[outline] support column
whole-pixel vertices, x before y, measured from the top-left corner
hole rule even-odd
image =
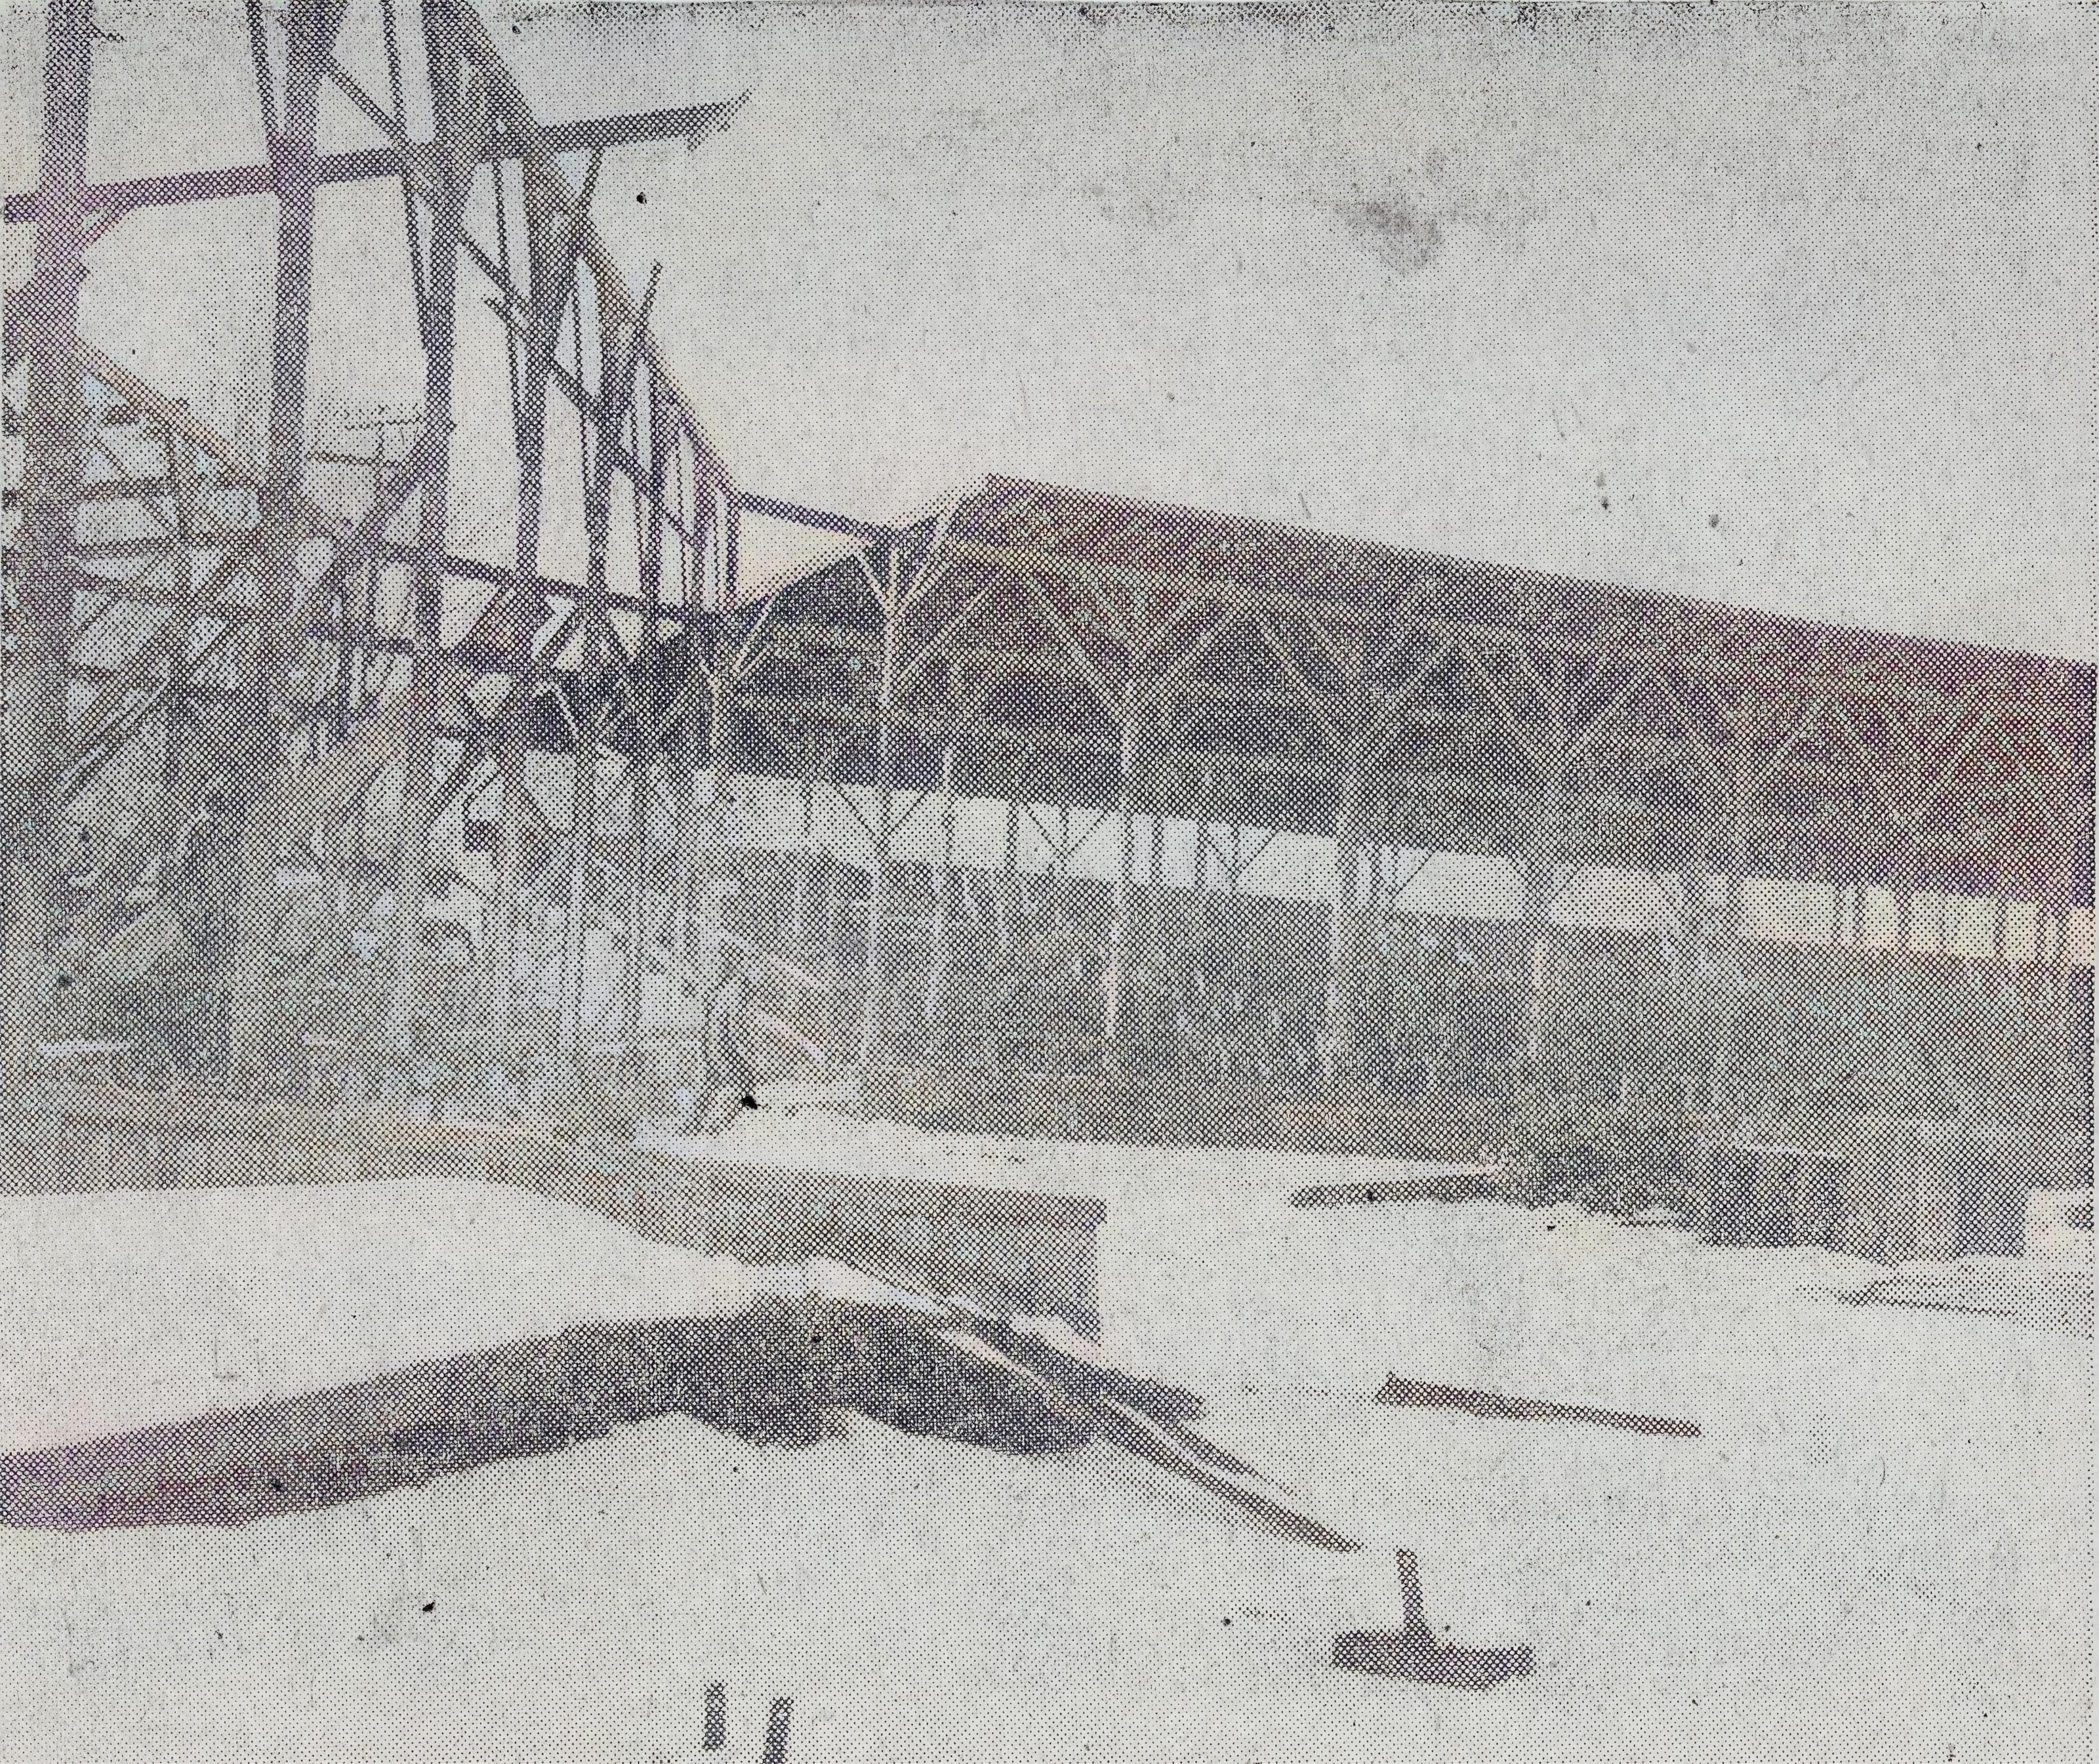
[[[1362,757],[1359,742],[1350,741],[1341,757],[1336,802],[1335,858],[1331,890],[1323,1062],[1328,1080],[1338,1080],[1348,1068],[1353,1049],[1355,967],[1359,935],[1358,907],[1362,845]]]
[[[900,632],[899,556],[893,541],[887,551],[883,586],[883,658],[877,707],[877,749],[873,850],[870,856],[865,978],[867,990],[857,1063],[864,1075],[873,1065],[883,1046],[882,1023],[888,967],[887,948],[891,848],[894,829],[894,709]]]
[[[790,940],[795,951],[802,950],[808,941],[814,847],[816,757],[813,741],[804,738],[803,764],[801,768],[799,835],[794,863]]]
[[[303,588],[294,557],[301,536],[300,502],[305,482],[306,387],[310,347],[314,221],[319,178],[316,146],[321,83],[341,15],[341,0],[289,0],[284,18],[286,53],[282,130],[271,137],[270,149],[278,198],[277,269],[267,449],[257,507],[260,528],[257,574],[261,614],[256,624],[256,695],[272,745],[266,756],[275,765],[297,710],[288,695],[304,681],[308,643],[297,616]]]
[[[158,820],[157,856],[163,893],[169,889],[188,822],[187,806],[200,783],[198,746],[199,724],[192,702],[188,652],[196,622],[192,614],[183,611],[181,632],[169,650],[161,800],[143,810],[144,819]],[[198,480],[193,443],[170,425],[161,429],[163,454],[174,505],[178,551],[174,563],[174,589],[186,607],[192,601],[195,583],[194,553]]]
[[[1060,935],[1071,921],[1072,862],[1074,853],[1072,804],[1066,801],[1057,803],[1058,820],[1056,846],[1050,881],[1052,926]]]
[[[429,825],[435,786],[435,728],[439,680],[447,663],[441,648],[452,413],[458,259],[462,242],[464,206],[473,165],[464,148],[460,55],[451,0],[425,0],[425,24],[440,186],[432,213],[426,286],[425,424],[433,454],[419,493],[419,531],[411,583],[414,647],[395,894],[394,971],[389,1031],[397,1049],[411,1045],[427,880]]]
[[[680,971],[697,980],[702,998],[721,982],[724,958],[722,887],[728,837],[727,776],[733,763],[731,678],[733,592],[730,534],[734,512],[725,495],[717,494],[704,565],[711,658],[704,665],[697,663],[698,636],[688,631],[699,675],[689,682],[681,744],[680,790],[676,849],[678,912],[675,948]],[[693,730],[699,688],[705,689],[707,737],[703,763]]]
[[[1170,1009],[1164,1034],[1155,1041],[1151,1056],[1155,1066],[1170,1061],[1177,1064],[1183,1051],[1178,1023],[1186,1004],[1180,974],[1182,966],[1176,947],[1179,940],[1171,915],[1170,896],[1165,878],[1165,850],[1168,836],[1167,800],[1168,794],[1161,770],[1167,744],[1164,730],[1155,724],[1155,768],[1147,790],[1149,844],[1146,880],[1142,922],[1150,959],[1166,986],[1165,999]]]
[[[724,647],[710,680],[709,757],[702,781],[709,811],[698,825],[711,841],[705,866],[708,897],[703,913],[702,944],[693,954],[697,970],[710,989],[721,982],[728,963],[726,908],[739,824],[734,806],[735,780],[740,774],[735,664],[733,654],[734,629],[724,619]]]
[[[494,1032],[497,1047],[509,1051],[521,1032],[519,970],[521,957],[524,843],[529,809],[528,753],[538,671],[536,643],[544,606],[539,585],[539,557],[543,521],[545,442],[549,387],[566,274],[555,263],[552,237],[557,220],[548,169],[528,156],[521,170],[530,284],[515,413],[517,500],[510,629],[510,695],[500,710],[497,737],[499,800],[495,891],[487,955]]]
[[[1681,875],[1684,905],[1683,930],[1683,981],[1679,1003],[1679,1048],[1689,1069],[1680,1073],[1687,1110],[1695,1115],[1718,1111],[1719,1077],[1727,1059],[1732,1019],[1720,1008],[1722,950],[1732,895],[1732,887],[1715,866],[1710,842],[1703,836],[1694,836],[1689,861]],[[1712,899],[1715,880],[1722,882],[1723,904],[1716,913]],[[1715,814],[1727,812],[1715,803]]]
[[[48,0],[38,203],[30,282],[17,293],[27,355],[19,552],[20,627],[9,684],[5,923],[5,1047],[0,1053],[0,1086],[17,1090],[34,1068],[51,988],[52,908],[60,873],[55,788],[65,740],[74,607],[73,575],[87,425],[77,349],[77,309],[83,270],[84,208],[91,68],[90,0]]]
[[[1716,1105],[1727,1069],[1738,1060],[1742,1006],[1739,996],[1732,990],[1740,963],[1745,925],[1745,869],[1747,847],[1747,788],[1743,789],[1729,813],[1727,842],[1722,879],[1722,903],[1711,938],[1715,989],[1725,1000],[1725,1016],[1713,1067],[1711,1083]]]
[[[645,952],[650,909],[655,766],[662,742],[661,697],[661,590],[664,532],[663,503],[669,460],[663,430],[664,411],[660,386],[653,371],[645,370],[647,395],[642,408],[649,444],[649,494],[640,514],[639,576],[643,605],[643,623],[635,666],[641,710],[629,733],[632,745],[628,772],[628,930],[623,975],[623,1035],[637,1076],[640,1071]]]
[[[1195,894],[1192,932],[1198,964],[1206,989],[1213,989],[1217,978],[1208,971],[1208,956],[1212,923],[1212,886],[1210,878],[1210,861],[1218,790],[1213,773],[1206,771],[1203,776],[1195,825],[1196,836],[1193,882]]]
[[[1528,970],[1527,1058],[1534,1074],[1542,1068],[1547,1024],[1549,1015],[1553,954],[1550,916],[1556,891],[1556,866],[1540,856],[1525,861],[1520,870],[1522,938]]]
[[[1151,799],[1146,819],[1149,837],[1146,892],[1147,906],[1146,933],[1156,950],[1163,947],[1168,931],[1164,922],[1164,850],[1167,820],[1164,794],[1155,772],[1147,794]]]
[[[1560,858],[1565,849],[1569,795],[1569,756],[1564,740],[1536,756],[1541,807],[1533,840],[1518,869],[1524,957],[1527,968],[1527,1012],[1525,1028],[1525,1062],[1534,1082],[1542,1080],[1550,1021],[1555,951],[1551,914],[1560,892]]]
[[[1116,812],[1117,861],[1104,967],[1103,1065],[1112,1074],[1128,1070],[1126,996],[1133,936],[1133,774],[1135,768],[1136,715],[1132,689],[1125,688],[1122,708],[1119,792]]]
[[[827,1041],[829,1052],[834,1058],[842,1058],[846,1049],[848,1026],[843,996],[844,971],[844,906],[841,888],[841,867],[834,855],[827,851],[821,868],[824,891],[826,1002]]]
[[[957,820],[956,750],[951,745],[943,754],[941,794],[940,846],[925,1008],[931,1049],[936,1057],[946,1052],[953,1017],[950,978]]]
[[[591,921],[596,891],[602,759],[599,711],[609,648],[609,581],[612,488],[611,455],[630,398],[632,363],[624,359],[621,338],[601,310],[596,455],[585,462],[584,520],[587,547],[582,647],[578,676],[582,693],[576,715],[576,747],[572,776],[570,892],[564,977],[566,984],[561,1046],[568,1059],[580,1060],[584,1049]]]
[[[267,449],[257,505],[260,533],[256,575],[258,595],[246,757],[235,942],[227,989],[231,1076],[236,1089],[255,1081],[265,1056],[260,1046],[281,829],[257,801],[287,762],[289,740],[297,719],[295,699],[307,696],[306,650],[300,614],[304,587],[297,566],[306,461],[306,420],[320,84],[342,12],[338,0],[290,0],[284,18],[286,59],[281,128],[269,139],[278,203],[276,277]]]
[[[2070,951],[2070,919],[2073,908],[2073,894],[2069,878],[2059,865],[2054,869],[2051,879],[2052,913],[2054,930],[2051,950],[2056,996],[2066,1001],[2070,995],[2070,977],[2074,966]]]
[[[600,661],[599,642],[593,635],[586,638],[583,675],[588,699],[579,707],[571,775],[570,846],[570,862],[561,957],[559,1045],[565,1058],[573,1060],[582,1058],[585,1014],[584,996],[588,966],[589,910],[594,873],[601,764],[594,697]]]
[[[705,816],[713,812],[711,768],[702,767],[696,724],[702,710],[700,691],[710,675],[698,659],[699,631],[694,625],[688,624],[687,680],[684,683],[676,757],[676,784],[671,839],[672,854],[671,947],[681,987],[689,987],[697,971],[695,913],[701,868],[699,859]],[[706,711],[712,720],[712,703],[710,693]]]
[[[631,1056],[636,1058],[643,1030],[645,957],[650,910],[652,798],[654,790],[653,756],[656,736],[653,710],[644,720],[647,726],[633,732],[635,748],[628,763],[627,931],[623,970],[622,1032]],[[643,689],[653,693],[653,658],[641,663],[648,683]]]
[[[1005,809],[1002,862],[998,901],[999,937],[1002,961],[1010,968],[1015,960],[1020,904],[1019,857],[1020,808],[1010,788]]]

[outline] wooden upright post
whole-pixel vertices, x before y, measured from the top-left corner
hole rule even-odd
[[[90,0],[48,0],[39,190],[31,279],[19,293],[27,353],[20,530],[19,632],[7,694],[7,775],[11,802],[6,831],[5,1037],[0,1083],[15,1089],[34,1068],[51,982],[52,908],[62,870],[55,785],[66,737],[73,619],[77,513],[86,446],[86,418],[77,348],[77,324],[84,245],[84,210],[93,33]]]
[[[1015,958],[1020,908],[1019,864],[1020,807],[1010,792],[1005,803],[1002,860],[998,895],[998,935],[1002,962],[1010,968]]]
[[[813,738],[805,738],[800,780],[799,838],[794,857],[790,935],[790,944],[799,951],[807,944],[810,935],[809,919],[814,857],[815,786],[816,760]]]
[[[548,381],[551,372],[554,318],[543,310],[549,302],[538,236],[548,222],[535,219],[535,208],[548,205],[529,161],[522,175],[533,278],[515,420],[517,504],[509,628],[509,695],[499,711],[495,739],[499,815],[486,963],[494,1035],[499,1049],[506,1046],[519,1029],[524,851],[529,797],[527,755],[537,665],[535,647],[543,605],[538,584],[538,561],[542,526]]]
[[[887,977],[887,943],[894,822],[894,710],[900,639],[900,561],[894,541],[887,549],[882,587],[883,657],[878,699],[875,795],[867,923],[866,994],[857,1064],[864,1073],[873,1067],[885,1043],[882,1030]]]
[[[257,508],[260,528],[256,576],[259,602],[252,659],[252,701],[245,735],[245,783],[234,944],[227,981],[231,1082],[239,1089],[257,1081],[264,1055],[260,1047],[281,834],[261,799],[287,760],[297,699],[310,698],[300,603],[305,591],[295,557],[302,532],[300,507],[306,471],[306,428],[320,86],[341,15],[341,0],[292,0],[284,16],[286,47],[282,117],[269,143],[277,198],[275,281],[267,447]],[[432,479],[425,479],[424,497],[443,495]],[[447,324],[444,371],[449,384],[450,324]]]
[[[663,432],[667,414],[658,376],[645,369],[646,397],[640,406],[647,426],[650,495],[640,512],[639,565],[643,621],[635,666],[640,704],[631,728],[628,774],[628,935],[625,954],[622,1012],[623,1033],[631,1058],[639,1062],[643,1023],[645,955],[651,914],[655,770],[662,741],[661,702],[661,597],[664,528],[662,503],[670,454]]]
[[[1122,704],[1120,780],[1116,816],[1117,860],[1103,974],[1104,1011],[1103,1018],[1104,1064],[1111,1073],[1127,1066],[1126,994],[1133,936],[1133,773],[1135,768],[1136,715],[1132,689],[1126,687]]]
[[[1362,850],[1362,766],[1359,746],[1352,741],[1343,752],[1336,788],[1334,867],[1331,880],[1323,1066],[1329,1081],[1338,1079],[1349,1067],[1354,1040],[1353,1010],[1356,959],[1359,939],[1358,904]]]
[[[411,1037],[427,882],[429,820],[433,797],[438,682],[447,663],[441,648],[452,415],[458,258],[463,241],[463,218],[473,162],[466,143],[462,59],[453,0],[425,0],[425,24],[439,173],[439,191],[432,215],[425,312],[425,385],[424,420],[433,458],[420,484],[418,535],[411,583],[414,657],[395,884],[394,973],[389,1015],[390,1035],[397,1047],[406,1049]]]
[[[944,1051],[953,1014],[951,970],[957,818],[956,751],[952,744],[944,750],[942,760],[940,847],[934,908],[925,1006],[931,1045],[936,1055]]]

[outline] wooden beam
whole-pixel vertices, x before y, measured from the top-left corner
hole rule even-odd
[[[726,101],[540,125],[538,144],[549,153],[561,154],[680,139],[690,141],[726,128],[750,96],[749,90]],[[124,213],[146,208],[277,194],[279,168],[273,164],[253,164],[143,177],[87,186],[81,193],[81,208],[86,213]],[[405,144],[350,150],[320,155],[315,161],[311,181],[318,186],[382,180],[400,176],[403,155],[428,176],[440,150],[436,142],[418,141]],[[500,131],[486,139],[474,157],[482,164],[521,158],[527,149],[521,138]],[[4,218],[8,222],[33,222],[40,212],[42,193],[34,190],[10,192],[4,200]]]

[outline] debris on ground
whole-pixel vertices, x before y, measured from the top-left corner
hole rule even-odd
[[[1476,1647],[1442,1641],[1428,1621],[1415,1552],[1403,1548],[1395,1552],[1405,1609],[1405,1627],[1397,1630],[1349,1631],[1336,1638],[1332,1663],[1342,1669],[1483,1690],[1534,1670],[1534,1650],[1527,1644]]]
[[[2044,1328],[2089,1337],[2094,1334],[2093,1269],[2090,1262],[2047,1261],[2029,1257],[1976,1256],[1949,1261],[1908,1262],[1858,1287],[1837,1291],[1842,1303],[1901,1305],[2013,1319]]]
[[[228,1524],[366,1497],[502,1459],[553,1450],[663,1414],[680,1414],[756,1445],[805,1445],[836,1432],[838,1414],[851,1410],[900,1431],[1025,1455],[1063,1451],[1102,1438],[1216,1495],[1270,1531],[1327,1551],[1351,1551],[1362,1546],[1297,1507],[1287,1493],[1194,1430],[1204,1410],[1196,1393],[1129,1370],[1054,1321],[1008,1318],[822,1261],[778,1273],[784,1288],[728,1313],[583,1324],[546,1336],[404,1366],[366,1380],[50,1448],[0,1455],[0,1524],[64,1531],[156,1524]]]
[[[1688,1420],[1648,1416],[1592,1406],[1515,1397],[1500,1392],[1434,1383],[1391,1375],[1375,1397],[1376,1401],[1395,1406],[1453,1409],[1487,1419],[1532,1421],[1563,1421],[1587,1423],[1654,1436],[1694,1438],[1702,1436],[1700,1424]]]

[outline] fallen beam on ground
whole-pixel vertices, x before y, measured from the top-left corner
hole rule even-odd
[[[1515,1397],[1499,1392],[1433,1383],[1392,1375],[1374,1400],[1389,1405],[1451,1409],[1488,1419],[1584,1423],[1651,1435],[1676,1437],[1700,1437],[1703,1431],[1697,1423],[1681,1419],[1648,1416],[1592,1406]]]
[[[1406,1177],[1369,1182],[1314,1185],[1292,1192],[1289,1203],[1298,1208],[1379,1203],[1415,1200],[1457,1200],[1481,1198],[1492,1194],[1500,1167],[1489,1164],[1440,1168]]]

